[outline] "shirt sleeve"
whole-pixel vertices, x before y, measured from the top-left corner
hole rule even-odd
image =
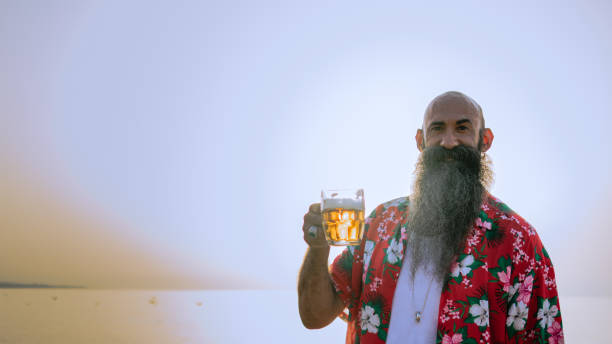
[[[350,300],[352,293],[352,287],[351,289],[353,267],[354,253],[354,247],[348,247],[343,250],[341,254],[336,257],[329,269],[333,285],[336,291],[346,305],[350,304]]]
[[[506,324],[509,337],[515,336],[518,343],[564,343],[560,308],[554,270],[551,259],[542,244],[538,235],[534,233],[526,242],[524,249],[514,253],[515,265],[513,281],[518,281],[512,287],[512,296],[509,304]],[[526,259],[519,259],[522,255]],[[517,331],[524,325],[524,329]]]

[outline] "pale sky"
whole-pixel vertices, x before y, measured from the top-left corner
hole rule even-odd
[[[448,89],[462,91],[479,102],[496,137],[490,152],[497,178],[491,192],[528,220],[537,230],[554,263],[562,295],[611,295],[608,246],[612,239],[607,216],[612,210],[611,155],[612,97],[612,5],[605,1],[590,1],[493,4],[486,2],[442,2],[431,4],[328,2],[201,2],[37,1],[3,1],[0,5],[0,241],[0,281],[79,285],[97,288],[295,288],[297,273],[306,248],[301,232],[302,217],[310,203],[318,201],[321,188],[359,187],[365,189],[366,211],[387,200],[409,194],[417,151],[413,138],[429,100]]]

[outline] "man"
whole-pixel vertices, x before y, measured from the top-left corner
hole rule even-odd
[[[417,165],[413,194],[379,205],[366,220],[365,233],[360,245],[348,248],[327,268],[329,248],[321,228],[320,204],[313,204],[304,218],[304,239],[309,246],[299,275],[298,289],[300,317],[307,328],[320,328],[328,325],[348,307],[347,343],[441,343],[446,344],[469,343],[563,343],[562,323],[552,263],[534,228],[502,202],[487,192],[492,176],[486,152],[491,146],[494,138],[491,129],[486,128],[481,108],[473,99],[459,92],[447,92],[435,98],[426,108],[422,129],[417,130],[416,144],[421,153]]]

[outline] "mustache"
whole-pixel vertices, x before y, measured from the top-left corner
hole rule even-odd
[[[449,163],[458,163],[473,171],[478,171],[481,162],[480,151],[475,148],[464,145],[459,145],[450,149],[440,146],[429,147],[424,150],[422,158],[424,167],[427,170],[437,169],[438,168]]]

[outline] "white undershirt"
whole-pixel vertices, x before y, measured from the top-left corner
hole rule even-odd
[[[410,252],[405,252],[403,264],[397,284],[393,300],[389,329],[386,343],[398,344],[401,343],[435,343],[439,305],[442,287],[441,281],[437,279],[432,280],[432,275],[429,265],[427,269],[420,268],[416,271],[414,281],[414,297],[413,294],[413,285],[410,274],[411,256]],[[417,323],[415,319],[415,312],[421,311],[421,320]],[[424,309],[423,305],[431,281],[431,285]]]

